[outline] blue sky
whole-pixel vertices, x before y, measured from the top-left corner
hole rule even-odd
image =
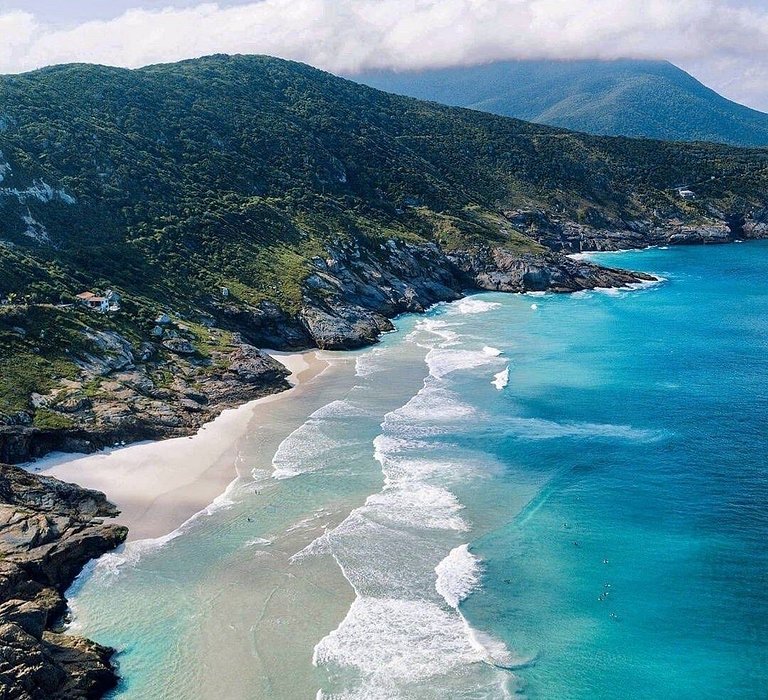
[[[768,112],[768,0],[218,0],[0,0],[0,73],[17,72],[55,63],[85,61],[132,67],[214,53],[265,53],[302,61],[339,73],[371,68],[403,69],[477,63],[508,58],[645,58],[670,60],[729,98]]]

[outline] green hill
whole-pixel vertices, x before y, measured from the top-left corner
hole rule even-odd
[[[589,208],[618,220],[646,217],[666,207],[692,219],[708,215],[703,203],[690,203],[682,213],[674,187],[681,183],[705,181],[700,192],[711,206],[725,210],[758,203],[765,190],[768,154],[702,144],[686,146],[645,141],[591,137],[509,119],[438,106],[378,92],[306,66],[270,58],[220,56],[133,71],[86,65],[68,65],[0,79],[0,139],[4,178],[0,192],[0,235],[6,271],[0,278],[0,294],[36,292],[42,299],[60,286],[72,291],[83,285],[113,285],[147,298],[182,303],[219,286],[230,286],[252,301],[267,298],[289,305],[300,302],[299,283],[307,258],[321,253],[329,240],[398,237],[410,240],[438,240],[448,247],[486,240],[502,242],[499,227],[503,210],[535,205],[577,220]]]
[[[302,65],[266,57],[215,57],[132,70],[72,64],[0,79],[0,302],[0,421],[56,430],[102,420],[105,441],[149,436],[134,425],[138,415],[167,432],[199,424],[215,407],[252,397],[263,378],[272,390],[284,385],[281,371],[243,345],[348,347],[370,341],[389,326],[386,317],[455,296],[463,284],[495,289],[546,288],[565,290],[630,281],[545,253],[536,227],[585,226],[593,240],[617,231],[629,231],[638,245],[663,226],[721,226],[765,205],[768,188],[768,151],[590,136],[502,117],[389,95]],[[78,292],[116,290],[123,299],[118,314],[99,314],[71,304]],[[696,200],[682,201],[675,187],[696,182]],[[26,442],[6,459],[31,452]],[[63,446],[47,442],[39,451]]]
[[[746,146],[768,146],[768,115],[728,100],[672,64],[661,61],[616,60],[532,61],[493,62],[486,65],[406,72],[382,71],[352,76],[353,80],[390,92],[596,134],[692,141],[710,141]]]

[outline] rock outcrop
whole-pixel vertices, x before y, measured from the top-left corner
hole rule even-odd
[[[128,344],[120,355],[112,351],[107,358],[89,356],[80,361],[81,377],[77,380],[67,380],[46,396],[36,395],[36,406],[57,417],[57,423],[49,427],[33,425],[31,414],[23,411],[0,419],[0,462],[15,464],[40,457],[52,451],[90,452],[117,444],[149,439],[161,439],[191,434],[224,410],[288,388],[288,372],[284,366],[256,348],[235,337],[231,345],[215,350],[204,356],[195,349],[179,353],[177,343],[193,344],[185,338],[175,338],[174,350],[164,357],[153,347],[144,350],[143,357]]]
[[[56,626],[66,608],[64,592],[88,561],[112,549],[124,541],[128,529],[117,525],[104,523],[102,519],[116,516],[118,512],[105,498],[103,494],[50,478],[35,476],[17,467],[0,465],[0,697],[16,700],[51,700],[75,698],[98,698],[115,685],[117,678],[110,663],[113,650],[84,639],[60,633]]]
[[[735,240],[768,237],[768,211],[760,210],[745,216],[713,211],[711,218],[694,225],[673,212],[657,221],[619,220],[610,220],[593,210],[587,210],[582,222],[563,220],[549,213],[538,210],[518,210],[505,212],[506,217],[519,230],[553,251],[569,253],[596,251],[611,251],[659,246],[715,244],[728,243]]]
[[[222,326],[235,329],[252,344],[284,349],[314,347],[337,350],[358,348],[376,341],[380,334],[393,328],[390,318],[400,313],[422,312],[434,303],[455,300],[471,289],[513,292],[548,290],[559,292],[575,291],[597,287],[623,286],[651,279],[648,275],[607,269],[584,261],[575,261],[561,254],[545,251],[522,254],[498,247],[446,253],[434,244],[414,244],[391,240],[377,248],[368,248],[355,244],[330,248],[326,257],[313,259],[313,270],[304,283],[302,307],[297,314],[289,315],[270,304],[245,308],[219,303],[210,310]]]
[[[490,291],[515,292],[538,291],[573,292],[596,288],[621,287],[654,280],[652,276],[641,273],[603,267],[583,260],[576,260],[556,253],[516,255],[500,248],[479,250],[473,253],[460,253],[452,256],[453,263],[472,279],[477,288]]]

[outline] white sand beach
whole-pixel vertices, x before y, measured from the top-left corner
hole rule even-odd
[[[225,492],[229,484],[237,477],[238,439],[247,433],[250,426],[266,421],[278,402],[295,401],[300,395],[305,384],[325,371],[331,365],[314,350],[301,353],[269,352],[290,370],[292,389],[256,400],[235,409],[227,410],[192,436],[136,444],[88,455],[54,454],[26,466],[30,471],[51,476],[103,492],[122,511],[118,521],[129,527],[129,541],[160,537],[174,530]]]

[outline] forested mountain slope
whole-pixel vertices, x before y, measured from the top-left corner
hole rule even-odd
[[[596,134],[692,141],[711,141],[746,146],[768,146],[768,115],[729,100],[704,85],[684,71],[665,61],[619,60],[606,61],[592,60],[555,61],[551,60],[518,60],[474,66],[415,71],[375,71],[352,76],[353,80],[390,92]]]

